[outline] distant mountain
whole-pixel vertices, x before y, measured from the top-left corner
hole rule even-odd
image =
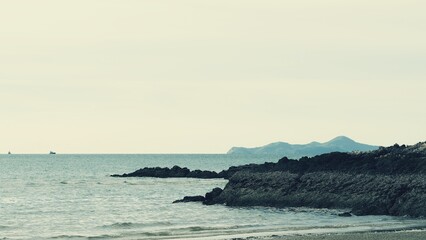
[[[299,158],[305,156],[312,157],[321,154],[332,152],[341,152],[364,151],[368,151],[375,150],[379,148],[378,146],[369,145],[356,142],[348,137],[343,136],[339,136],[325,143],[313,142],[306,144],[291,144],[284,142],[277,142],[273,143],[260,147],[251,148],[239,147],[234,147],[229,150],[226,154],[267,154],[285,156],[289,158]]]

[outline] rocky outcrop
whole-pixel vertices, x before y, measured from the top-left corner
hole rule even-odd
[[[274,163],[254,164],[232,167],[219,173],[199,170],[191,171],[186,168],[175,167],[171,168],[144,168],[129,174],[112,175],[118,177],[183,177],[206,178],[224,178],[230,180],[224,189],[216,188],[204,196],[198,196],[186,197],[178,202],[198,201],[208,204],[225,204],[231,206],[262,206],[285,207],[303,207],[351,209],[351,214],[360,215],[384,215],[426,217],[426,142],[411,146],[397,145],[368,152],[348,153],[335,152],[309,158],[305,156],[299,160],[292,160],[285,157]]]
[[[399,216],[426,217],[426,143],[420,143],[412,146],[396,145],[370,152],[352,153],[329,153],[310,158],[305,157],[298,161],[283,158],[276,163],[255,164],[231,168],[226,171],[229,182],[222,191],[209,200],[208,204],[225,204],[229,206],[261,206],[284,207],[302,207],[351,209],[350,213],[344,214],[344,216],[357,215],[390,215]]]
[[[315,172],[303,174],[296,174],[288,172],[239,172],[232,176],[229,182],[221,193],[210,202],[217,204],[225,204],[229,206],[257,206],[290,207],[332,208],[343,209],[351,209],[351,213],[358,215],[367,215],[426,216],[426,183],[424,175],[382,175],[323,172]]]
[[[129,173],[119,174],[114,174],[110,177],[145,177],[168,178],[197,178],[208,179],[221,178],[228,179],[237,172],[242,171],[260,171],[267,170],[271,169],[269,165],[273,163],[265,163],[260,165],[256,164],[251,164],[239,166],[233,166],[226,170],[224,170],[218,173],[214,171],[198,170],[191,170],[185,167],[182,168],[178,166],[175,166],[171,168],[149,167],[142,168],[133,172]]]
[[[200,178],[204,179],[213,178],[223,178],[219,174],[213,171],[208,171],[196,170],[192,171],[187,168],[182,168],[178,166],[175,166],[171,168],[162,168],[158,167],[152,168],[142,168],[134,172],[126,174],[127,173],[121,174],[115,174],[110,176],[115,177],[147,177],[168,178]]]

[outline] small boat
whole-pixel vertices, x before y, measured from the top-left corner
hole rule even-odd
[[[8,152],[9,156],[11,153],[9,150]]]
[[[51,155],[56,154],[56,152],[50,151],[49,155],[50,154]]]

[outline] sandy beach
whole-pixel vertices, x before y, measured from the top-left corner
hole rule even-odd
[[[312,235],[308,236],[293,236],[275,237],[271,239],[278,240],[320,240],[324,239],[331,240],[383,240],[381,239],[388,240],[421,240],[426,239],[426,231],[425,230],[421,231],[417,231],[397,232],[379,232],[359,233],[337,234]]]

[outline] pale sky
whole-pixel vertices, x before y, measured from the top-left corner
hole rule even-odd
[[[233,146],[258,146],[277,141],[294,143],[323,142],[339,135],[345,135],[361,142],[378,145],[411,144],[426,140],[426,1],[400,0],[297,0],[291,1],[205,0],[74,0],[70,1],[52,0],[6,0],[0,3],[0,153],[45,153],[52,150],[62,153],[223,153]]]

